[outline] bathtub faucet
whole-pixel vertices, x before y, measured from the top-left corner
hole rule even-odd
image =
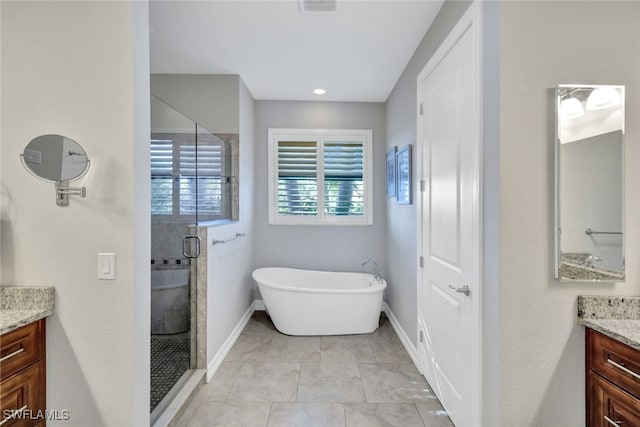
[[[374,278],[377,282],[382,283],[382,278],[380,274],[379,269],[377,262],[374,259],[370,258],[366,260],[360,265],[364,266],[370,263],[374,264],[373,265],[373,272]]]

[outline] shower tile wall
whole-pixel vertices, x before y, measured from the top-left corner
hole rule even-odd
[[[230,191],[230,218],[235,221],[239,219],[239,134],[215,134],[215,136],[224,141],[226,148],[230,151],[230,155],[226,159],[229,163],[231,169],[229,174],[231,182],[231,186],[227,189]]]
[[[182,243],[183,237],[189,233],[189,225],[185,224],[165,223],[152,221],[151,228],[152,241],[151,246],[151,259],[155,260],[155,264],[162,264],[164,260],[168,260],[170,264],[175,264],[175,260],[183,260],[182,247]]]

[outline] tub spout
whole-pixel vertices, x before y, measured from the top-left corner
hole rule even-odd
[[[374,259],[370,258],[364,261],[363,261],[361,265],[364,266],[370,263],[373,265],[373,274],[374,278],[377,282],[382,283],[382,278],[380,274],[379,269],[377,262]]]

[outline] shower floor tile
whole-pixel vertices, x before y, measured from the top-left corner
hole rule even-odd
[[[189,368],[190,362],[190,339],[184,334],[178,334],[178,336],[151,336],[150,385],[150,410],[151,412]]]
[[[278,332],[265,312],[259,311],[254,314],[231,351],[209,384],[204,385],[178,422],[177,426],[230,425],[243,425],[258,427],[320,426],[325,427],[424,426],[453,427],[451,421],[427,383],[414,366],[386,316],[382,313],[379,329],[370,334],[345,336],[291,337]]]

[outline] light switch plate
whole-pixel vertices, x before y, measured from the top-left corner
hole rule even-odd
[[[115,280],[115,253],[98,253],[98,266],[97,278],[100,280]]]

